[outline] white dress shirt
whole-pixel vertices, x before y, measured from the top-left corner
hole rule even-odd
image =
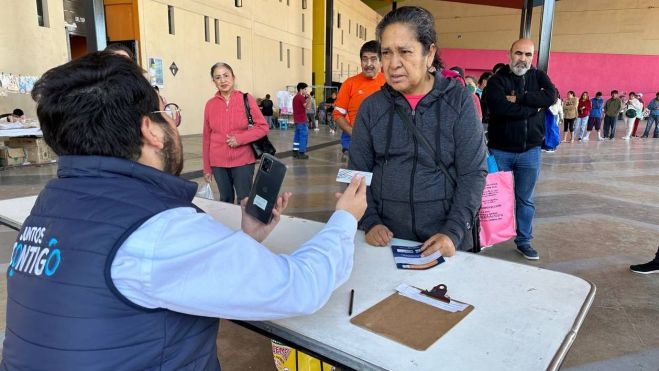
[[[112,279],[119,292],[131,301],[146,308],[165,308],[173,311],[195,315],[240,320],[268,320],[312,313],[325,305],[333,290],[348,280],[353,264],[354,244],[357,222],[351,214],[345,211],[336,211],[321,231],[290,255],[275,254],[243,232],[232,230],[192,208],[175,208],[160,213],[149,219],[128,238],[118,250],[111,267]]]

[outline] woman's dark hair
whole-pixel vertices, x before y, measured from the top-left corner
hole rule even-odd
[[[12,113],[14,116],[18,116],[19,117],[24,115],[24,111],[22,109],[18,108],[14,109]]]
[[[46,143],[59,155],[91,155],[117,157],[132,160],[138,160],[142,149],[141,119],[147,115],[153,122],[167,123],[160,113],[150,113],[160,109],[158,95],[150,84],[144,77],[141,68],[134,62],[124,57],[104,51],[91,53],[47,71],[35,84],[31,94],[37,105],[37,114]]]
[[[230,71],[232,77],[236,77],[235,76],[234,72],[231,66],[226,63],[222,62],[218,62],[213,65],[210,70],[210,75],[212,79],[215,69],[222,67],[223,67]]]
[[[568,90],[568,97],[569,95],[576,96],[575,92],[570,90],[569,92]]]
[[[486,71],[481,74],[478,80],[478,84],[481,85],[484,81],[489,80],[489,79],[493,74],[490,72]]]
[[[586,95],[586,99],[589,99],[589,95],[587,91],[585,91],[581,94],[580,98],[583,98],[584,94]]]
[[[498,63],[494,65],[492,69],[492,71],[494,74],[498,73],[496,72],[507,65],[504,63]]]
[[[433,60],[432,66],[438,69],[443,68],[443,63],[439,56],[439,47],[437,43],[437,36],[435,28],[434,18],[430,12],[424,8],[413,6],[403,6],[389,12],[384,17],[378,24],[376,28],[376,33],[377,39],[381,44],[384,29],[392,24],[399,23],[407,25],[414,31],[417,41],[422,43],[424,55],[427,55],[432,44],[437,45],[437,52]]]
[[[634,92],[630,92],[628,96],[631,97],[633,95],[635,97],[636,97],[636,93]]]
[[[111,43],[103,50],[111,53],[122,52],[126,53],[131,60],[135,60],[135,57],[133,51],[131,50],[126,46],[122,44],[118,43]]]

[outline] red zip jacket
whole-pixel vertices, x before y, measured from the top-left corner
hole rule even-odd
[[[592,108],[592,105],[590,99],[588,99],[584,101],[580,99],[579,98],[578,107],[578,117],[581,118],[589,116]]]
[[[203,168],[205,174],[211,174],[211,167],[221,167],[228,168],[241,166],[256,162],[250,143],[266,135],[270,130],[253,97],[248,94],[248,100],[254,124],[253,129],[248,129],[248,123],[243,98],[243,92],[235,90],[231,93],[228,103],[218,91],[206,104],[204,112],[204,121],[202,147]],[[228,136],[235,136],[239,146],[235,148],[230,148],[226,142]]]

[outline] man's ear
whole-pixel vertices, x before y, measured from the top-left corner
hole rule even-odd
[[[142,139],[144,145],[154,147],[159,150],[164,148],[163,130],[158,123],[152,121],[148,116],[142,117],[140,128]]]

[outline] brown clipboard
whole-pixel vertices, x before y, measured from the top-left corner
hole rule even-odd
[[[354,317],[349,321],[355,325],[361,327],[414,349],[421,351],[425,350],[439,339],[472,311],[474,307],[470,304],[464,311],[452,313],[406,297],[396,292],[365,311]]]

